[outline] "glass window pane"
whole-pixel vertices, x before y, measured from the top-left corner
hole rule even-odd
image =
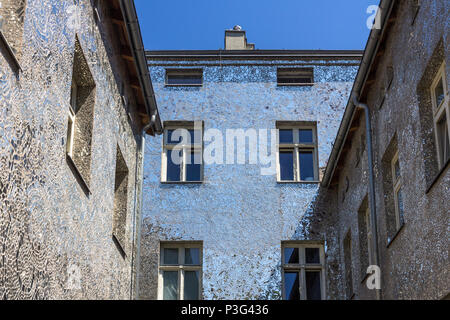
[[[321,300],[321,281],[320,276],[321,272],[319,271],[307,271],[305,272],[306,292],[307,296],[307,300]]]
[[[202,77],[199,73],[199,75],[168,75],[167,84],[172,85],[201,85],[202,83]]]
[[[399,161],[398,158],[395,162],[394,167],[395,177],[395,181],[397,181],[400,177],[400,170]]]
[[[293,130],[289,129],[287,130],[281,129],[283,130],[279,130],[279,142],[280,144],[287,143],[293,143]]]
[[[441,78],[438,84],[435,89],[435,94],[436,104],[438,108],[442,102],[443,101],[445,96],[444,94],[444,90],[442,78]]]
[[[284,275],[284,279],[285,299],[288,300],[299,300],[300,298],[299,285],[299,273],[297,272],[285,272]]]
[[[186,271],[184,274],[184,300],[199,300],[199,271]]]
[[[164,259],[162,264],[165,265],[178,265],[178,248],[164,248],[163,257]]]
[[[285,248],[284,251],[284,263],[287,264],[299,264],[299,249],[297,248]]]
[[[186,165],[186,180],[189,181],[201,181],[201,164],[202,160],[201,153],[197,152],[198,153],[190,152],[189,153],[188,157],[188,162]]]
[[[179,152],[180,159],[180,163],[181,161],[182,151],[178,150],[167,150],[167,181],[180,181],[181,179],[181,164],[175,164],[172,159],[172,153]]]
[[[400,188],[397,193],[398,208],[399,218],[400,226],[403,225],[404,221],[404,210],[403,199],[402,192],[401,188]]]
[[[178,272],[176,271],[164,271],[163,274],[163,299],[166,300],[177,300],[178,298],[177,291],[178,293]]]
[[[304,181],[314,181],[314,169],[313,152],[311,151],[302,151],[299,153],[300,161],[300,172],[301,180]]]
[[[167,130],[167,143],[170,144],[176,144],[181,142],[181,137],[180,137],[177,139],[173,139],[172,136],[175,130]]]
[[[309,264],[320,264],[320,252],[319,248],[305,248],[305,255],[306,263]]]
[[[299,142],[302,143],[313,143],[313,133],[312,129],[302,129],[300,130],[299,131]]]
[[[449,130],[447,124],[447,118],[445,114],[437,124],[437,133],[439,141],[439,154],[441,162],[441,166],[443,166],[450,157],[450,149],[449,134]]]
[[[293,151],[280,151],[280,177],[282,181],[293,181],[294,179],[294,174],[293,155]]]
[[[186,248],[185,251],[185,264],[188,265],[200,265],[200,249],[198,248]]]

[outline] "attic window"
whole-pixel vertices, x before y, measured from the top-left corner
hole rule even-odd
[[[280,86],[308,86],[314,84],[314,79],[313,68],[279,68],[277,71],[277,84]]]
[[[166,69],[166,86],[202,86],[203,80],[203,69]]]

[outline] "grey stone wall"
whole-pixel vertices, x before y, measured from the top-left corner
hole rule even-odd
[[[0,299],[129,299],[132,273],[131,253],[123,258],[112,239],[116,154],[116,146],[120,146],[126,165],[129,169],[126,232],[127,245],[131,248],[135,190],[136,147],[139,141],[119,94],[122,66],[109,39],[113,34],[108,25],[96,25],[90,0],[76,1],[81,23],[74,23],[73,0],[28,0],[23,30],[16,30],[17,39],[11,39],[12,43],[23,41],[21,57],[19,61],[23,71],[17,74],[10,66],[3,53],[0,57],[0,288]],[[96,87],[95,105],[93,109],[93,116],[89,195],[82,190],[66,160],[66,139],[76,33]],[[125,90],[131,105],[135,102],[127,85]]]
[[[447,84],[449,79],[448,29],[449,5],[445,0],[422,1],[417,17],[413,21],[413,12],[410,1],[399,1],[396,8],[397,16],[387,39],[384,55],[377,66],[376,80],[369,90],[367,103],[371,111],[373,132],[376,187],[376,200],[380,263],[382,275],[382,299],[440,299],[448,295],[449,281],[449,250],[448,223],[450,196],[450,177],[447,166],[439,173],[437,166],[433,134],[433,125],[430,116],[430,95],[429,88],[439,66],[446,61]],[[341,266],[339,279],[344,276],[344,237],[350,229],[352,236],[353,286],[356,299],[375,299],[375,292],[367,290],[361,271],[365,263],[362,253],[366,249],[359,239],[359,233],[364,232],[358,224],[358,211],[367,199],[368,185],[367,148],[361,156],[360,138],[365,132],[364,119],[360,119],[360,125],[354,136],[339,173],[339,186],[322,191],[324,201],[317,203],[316,211],[338,216],[331,228],[329,222],[314,225],[318,233],[338,230],[336,254],[335,258]],[[386,174],[385,159],[392,158],[392,143],[398,146],[403,188],[405,223],[394,239],[392,228],[392,184]],[[389,89],[386,85],[386,71],[389,66],[393,67],[393,81]],[[337,298],[345,298],[345,284],[341,281]],[[326,202],[333,197],[337,198],[337,202]],[[358,157],[362,160],[357,167]]]
[[[281,240],[307,239],[307,226],[300,225],[300,221],[309,209],[318,192],[318,184],[278,184],[275,176],[261,176],[259,165],[205,165],[204,171],[205,181],[200,185],[166,185],[160,183],[162,138],[147,143],[145,152],[143,218],[139,291],[141,299],[156,299],[159,249],[159,241],[172,240],[203,240],[203,299],[281,299]],[[325,167],[358,66],[360,61],[314,61],[222,61],[220,67],[217,61],[178,62],[162,61],[150,61],[150,68],[158,105],[164,120],[203,120],[205,129],[219,129],[225,137],[225,130],[234,128],[275,129],[275,120],[317,121],[319,148],[319,167]],[[173,88],[164,86],[165,68],[177,66],[177,64],[204,68],[204,85],[200,88]],[[314,67],[316,85],[310,87],[278,87],[276,83],[277,66],[288,65]]]

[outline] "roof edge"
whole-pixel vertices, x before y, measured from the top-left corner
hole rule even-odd
[[[140,85],[143,91],[146,110],[150,120],[154,119],[154,131],[159,134],[161,134],[163,130],[163,126],[160,117],[151,80],[147,64],[146,54],[144,48],[142,37],[134,1],[135,0],[119,0],[121,10],[124,18],[132,53],[135,63]]]
[[[364,55],[350,95],[347,104],[331,153],[326,167],[321,185],[323,187],[329,187],[337,165],[341,155],[343,146],[347,138],[348,132],[356,110],[353,100],[354,97],[359,98],[361,91],[365,84],[370,70],[374,61],[375,55],[378,50],[379,45],[387,25],[387,22],[390,16],[396,0],[381,0],[379,5],[381,17],[381,25],[380,29],[372,29],[369,36],[364,52]]]

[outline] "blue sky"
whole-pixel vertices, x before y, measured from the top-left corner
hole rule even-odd
[[[256,44],[256,49],[364,49],[369,33],[366,22],[370,14],[366,12],[369,5],[377,5],[379,0],[135,0],[146,50],[203,50],[207,49],[212,50],[223,48],[224,44],[224,30],[229,29],[239,23],[247,33],[248,41]]]

